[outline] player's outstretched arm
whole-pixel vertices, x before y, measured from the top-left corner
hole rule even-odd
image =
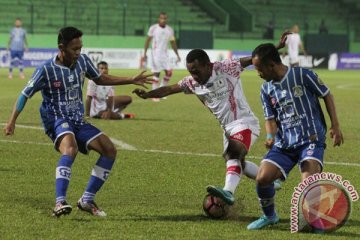
[[[151,98],[160,98],[165,97],[172,94],[178,93],[183,91],[181,87],[177,84],[173,84],[173,85],[161,87],[154,90],[148,92],[142,89],[137,89],[133,90],[133,94],[134,93],[138,96],[144,99]]]
[[[7,135],[13,135],[15,130],[15,126],[16,120],[19,115],[23,109],[27,101],[27,98],[22,94],[20,94],[13,108],[12,113],[8,122],[4,128],[4,134]]]
[[[330,136],[333,140],[333,146],[339,146],[344,143],[344,141],[342,133],[340,128],[339,123],[337,116],[334,99],[333,95],[330,93],[324,97],[324,99],[325,105],[331,121],[331,126],[329,131],[330,135]]]
[[[154,75],[152,74],[145,74],[146,71],[142,71],[137,75],[133,77],[122,77],[114,76],[106,74],[103,73],[98,79],[93,79],[96,84],[99,85],[120,85],[133,84],[145,87],[146,88],[145,84],[149,84],[152,83],[152,79],[150,77]]]

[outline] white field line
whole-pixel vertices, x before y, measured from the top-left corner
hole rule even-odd
[[[190,156],[211,157],[221,157],[221,154],[205,153],[180,152],[174,151],[159,150],[153,149],[145,149],[141,150],[136,148],[136,147],[114,138],[110,138],[115,145],[118,146],[118,149],[123,150],[136,151],[145,152],[158,153],[167,154],[186,155]],[[10,143],[21,144],[45,145],[54,145],[51,143],[46,143],[27,141],[2,140],[0,138],[0,142]],[[326,161],[325,164],[333,165],[350,166],[360,167],[360,164],[356,163],[338,162],[330,162]],[[16,127],[20,128],[24,128],[41,130],[44,128],[31,126],[23,125],[18,125],[17,123]],[[259,156],[253,156],[249,155],[245,157],[249,159],[255,159],[260,160],[263,158]],[[0,125],[5,125],[5,123],[0,123]]]

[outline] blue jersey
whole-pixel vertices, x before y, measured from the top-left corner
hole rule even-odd
[[[313,71],[299,67],[289,68],[283,79],[279,82],[270,81],[263,84],[261,90],[261,98],[263,106],[264,114],[266,120],[275,119],[278,129],[275,139],[275,146],[285,149],[298,147],[315,140],[325,143],[326,131],[326,125],[323,113],[318,98],[326,96],[330,90]]]
[[[25,46],[26,32],[23,28],[19,27],[15,27],[11,30],[10,35],[10,50],[15,51],[24,51]]]
[[[27,85],[21,93],[30,99],[37,91],[41,91],[43,100],[40,110],[42,118],[44,124],[55,121],[60,118],[61,118],[71,121],[75,124],[84,124],[83,117],[84,113],[84,109],[82,97],[82,90],[84,83],[85,77],[92,79],[100,78],[100,74],[87,55],[81,54],[72,70],[71,68],[56,64],[56,57],[47,61],[34,72]]]

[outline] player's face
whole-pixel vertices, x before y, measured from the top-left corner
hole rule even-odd
[[[203,85],[207,82],[211,75],[212,71],[212,69],[210,63],[208,64],[202,64],[197,60],[195,60],[195,61],[191,63],[187,63],[187,68],[193,79],[201,85]]]
[[[64,65],[70,67],[74,65],[77,61],[80,55],[83,44],[82,43],[82,39],[80,38],[75,38],[68,43],[67,46],[63,47],[62,46],[61,52],[63,57],[63,61]]]
[[[17,19],[15,22],[15,26],[17,27],[21,27],[22,23],[21,20]]]
[[[158,22],[160,26],[164,27],[167,23],[167,15],[163,14],[161,14],[158,19]]]
[[[100,64],[98,67],[98,71],[99,70],[101,74],[108,74],[108,65],[104,64]]]
[[[272,80],[274,76],[274,72],[273,67],[271,64],[263,64],[257,56],[255,56],[252,60],[252,62],[254,66],[257,71],[259,76],[263,79],[268,82]]]

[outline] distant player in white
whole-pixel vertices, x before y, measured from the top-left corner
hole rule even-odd
[[[122,113],[121,111],[124,109],[132,102],[132,98],[129,96],[115,96],[114,86],[105,86],[97,85],[94,81],[90,80],[88,82],[86,98],[85,115],[87,117],[106,119],[110,119],[119,120],[126,118],[134,118],[136,115],[129,113]],[[104,61],[102,61],[97,64],[97,67],[100,73],[108,74],[108,64]]]
[[[151,41],[152,41],[152,46],[151,57],[152,63],[151,70],[154,74],[152,88],[155,89],[159,87],[159,83],[160,73],[163,69],[165,71],[165,75],[162,80],[160,86],[167,86],[168,82],[169,82],[172,75],[172,70],[169,59],[168,52],[168,43],[170,42],[173,49],[177,57],[177,62],[180,62],[181,60],[177,50],[176,40],[175,38],[173,29],[167,25],[167,13],[161,12],[158,19],[158,23],[153,25],[149,28],[148,35],[145,43],[144,50],[144,54],[143,58],[145,62],[147,59],[147,50]],[[154,101],[159,101],[155,97]]]
[[[303,55],[307,55],[307,54],[303,46],[299,32],[299,28],[298,25],[294,25],[291,30],[293,33],[294,34],[290,34],[287,38],[286,44],[289,57],[289,62],[291,67],[298,66],[299,66],[299,48],[305,54]]]
[[[218,120],[224,131],[224,157],[226,161],[226,171],[225,184],[224,188],[208,186],[207,190],[211,195],[219,197],[230,205],[234,204],[234,194],[243,173],[254,180],[258,171],[258,166],[251,162],[245,161],[245,157],[252,145],[260,134],[259,122],[251,110],[244,95],[241,82],[239,78],[243,69],[251,64],[251,57],[247,57],[238,59],[227,59],[223,61],[212,63],[204,50],[198,49],[194,49],[188,53],[186,58],[187,68],[191,76],[187,76],[176,84],[161,87],[157,89],[147,92],[141,89],[135,89],[133,92],[143,99],[164,97],[168,95],[183,92],[189,94],[196,94],[199,99],[214,115]],[[285,33],[282,37],[278,48],[284,47],[284,43]]]

